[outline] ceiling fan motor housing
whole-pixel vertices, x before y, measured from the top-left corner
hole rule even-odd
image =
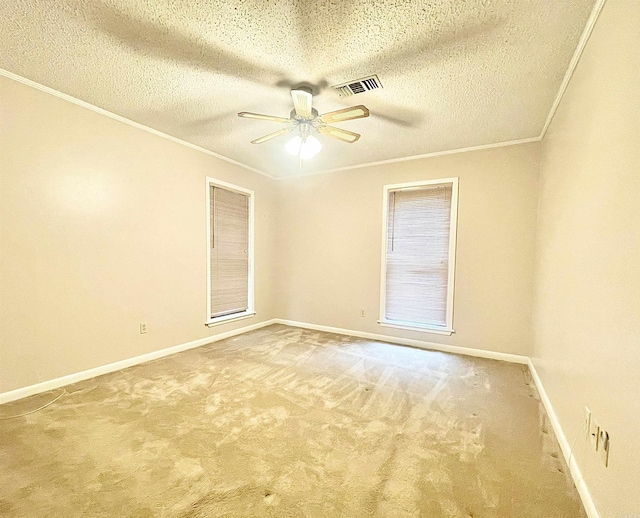
[[[319,117],[319,115],[318,111],[314,108],[312,108],[311,113],[311,118],[305,118],[300,116],[296,114],[295,108],[293,109],[292,109],[290,113],[290,117],[292,121],[298,121],[303,122],[308,121],[312,121]]]

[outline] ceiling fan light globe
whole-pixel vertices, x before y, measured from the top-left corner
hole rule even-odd
[[[315,137],[311,135],[307,137],[300,150],[300,157],[304,160],[309,159],[316,155],[322,149],[322,145],[320,141]]]
[[[302,140],[300,136],[295,136],[290,140],[289,140],[285,146],[286,151],[293,156],[298,156],[301,146]]]

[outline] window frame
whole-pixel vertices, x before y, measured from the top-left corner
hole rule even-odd
[[[253,317],[256,313],[254,303],[254,191],[226,182],[206,176],[206,195],[206,252],[207,256],[206,267],[206,292],[207,296],[205,325],[209,327],[242,319]],[[248,249],[247,253],[248,257],[248,294],[247,303],[248,307],[245,311],[211,318],[211,202],[210,189],[212,186],[238,193],[248,196],[248,223]]]
[[[459,177],[447,178],[383,185],[382,236],[381,261],[380,304],[380,313],[378,322],[381,326],[446,335],[454,334],[453,321],[455,285],[455,273],[457,230],[458,200],[458,191]],[[402,190],[417,190],[426,186],[441,185],[450,184],[452,185],[448,259],[447,295],[446,312],[446,325],[425,324],[391,320],[385,319],[386,293],[387,259],[388,224],[389,210],[389,196],[391,192]]]

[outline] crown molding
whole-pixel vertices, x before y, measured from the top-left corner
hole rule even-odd
[[[44,92],[110,118],[160,137],[170,141],[219,159],[275,180],[277,178],[265,172],[225,156],[157,130],[84,101],[16,74],[0,68],[0,75]]]
[[[500,142],[463,148],[457,148],[448,150],[397,158],[342,167],[322,170],[276,178],[277,180],[281,180],[306,176],[364,168],[395,163],[422,159],[454,154],[485,150],[515,145],[537,142],[541,140],[540,136]]]
[[[0,68],[0,75],[37,89],[116,120],[160,137],[267,177],[271,179],[280,180],[356,169],[449,155],[542,141],[558,108],[606,1],[607,0],[596,0],[591,13],[550,110],[541,132],[539,136],[495,143],[421,154],[366,163],[285,176],[275,176],[225,156],[144,125],[59,91],[13,73]]]
[[[497,143],[449,150],[423,154],[355,165],[316,171],[300,175],[293,175],[275,178],[281,180],[326,173],[343,171],[374,166],[433,157],[501,147],[542,141],[565,93],[568,86],[588,41],[605,4],[607,0],[596,0],[593,8],[568,67],[564,77],[539,136],[523,139],[506,141]]]
[[[606,1],[607,0],[596,0],[589,18],[568,67],[555,99],[553,103],[540,135],[539,140],[543,140],[564,95],[585,48],[588,41]]]

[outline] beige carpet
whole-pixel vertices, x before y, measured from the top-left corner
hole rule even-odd
[[[191,517],[511,517],[585,517],[543,409],[525,366],[415,349],[277,325],[67,387],[68,393],[48,408],[25,417],[0,421],[0,515],[4,517]],[[61,392],[54,391],[1,406],[0,417],[36,408]]]

